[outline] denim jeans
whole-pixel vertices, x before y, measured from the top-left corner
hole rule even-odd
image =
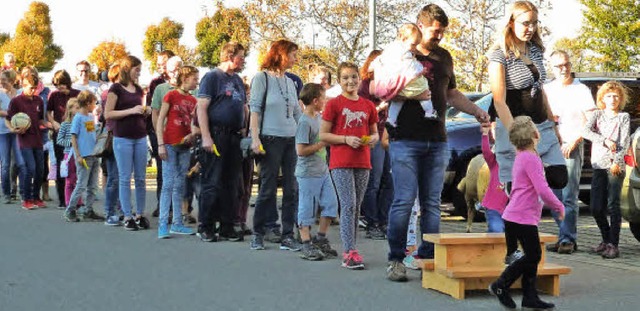
[[[132,218],[131,193],[130,187],[131,181],[131,175],[133,172],[135,186],[136,208],[136,215],[142,216],[144,212],[145,206],[146,184],[145,185],[147,158],[147,138],[133,139],[118,137],[113,137],[113,147],[119,174],[119,197],[123,213],[126,218]]]
[[[44,166],[44,153],[42,148],[24,148],[20,150],[26,166],[26,172],[24,182],[21,186],[23,194],[23,201],[30,200],[39,200],[39,192],[42,182]]]
[[[282,170],[283,194],[281,215],[282,229],[282,236],[292,236],[297,212],[298,196],[297,183],[294,173],[297,160],[294,137],[286,137],[264,136],[260,138],[266,153],[260,160],[260,188],[258,196],[256,200],[253,222],[253,230],[258,235],[264,235],[272,214],[277,214],[276,198],[277,180],[281,168]]]
[[[237,195],[239,180],[241,173],[241,161],[242,157],[240,149],[240,135],[236,133],[220,132],[213,130],[212,137],[220,154],[219,157],[210,152],[203,151],[201,155],[201,188],[200,197],[198,201],[199,207],[198,215],[199,221],[199,231],[212,231],[215,227],[215,222],[220,222],[222,229],[227,230],[232,229],[237,212]]]
[[[11,167],[14,163],[11,162],[12,154],[18,167],[19,171],[20,184],[23,184],[26,177],[26,167],[19,148],[16,135],[10,133],[8,134],[0,134],[0,156],[1,174],[0,172],[2,187],[2,194],[7,197],[9,197],[11,193],[11,182],[10,178],[11,172]],[[20,190],[20,196],[25,196],[22,192],[22,186]]]
[[[105,201],[104,205],[105,217],[108,217],[116,215],[116,205],[119,201],[118,184],[118,180],[119,180],[117,163],[115,157],[113,155],[102,158],[106,165],[107,176],[107,180],[105,190]]]
[[[618,247],[622,217],[621,219],[620,199],[622,186],[625,175],[624,170],[620,175],[616,176],[612,175],[608,169],[594,169],[593,172],[591,194],[591,206],[592,214],[600,230],[603,243],[610,243]],[[610,221],[606,219],[608,214],[610,218]]]
[[[169,210],[171,205],[177,207],[181,206],[185,190],[186,174],[189,168],[190,158],[190,152],[188,148],[175,147],[170,145],[165,145],[168,159],[163,161],[163,182],[160,201],[159,224],[168,224]],[[173,224],[178,225],[182,225],[181,208],[173,208]]]
[[[394,199],[389,214],[389,220],[387,233],[390,250],[387,258],[391,261],[402,261],[405,256],[406,240],[409,221],[416,194],[418,194],[421,208],[420,233],[438,233],[440,225],[440,210],[441,194],[443,187],[445,169],[449,159],[448,146],[447,142],[433,142],[401,140],[391,142],[390,146],[391,162],[394,186]],[[422,242],[418,250],[418,256],[425,258],[433,258],[434,248],[432,243]]]
[[[88,166],[79,165],[76,161],[76,173],[77,179],[75,188],[70,197],[67,211],[75,210],[80,199],[82,198],[85,204],[85,212],[92,211],[93,209],[93,204],[95,201],[98,189],[99,165],[99,159],[92,156],[83,158]],[[76,157],[73,157],[73,161],[75,161]]]
[[[504,232],[505,228],[504,221],[501,216],[501,215],[498,211],[491,209],[487,208],[485,212],[485,216],[487,224],[488,229],[487,230],[488,233],[500,233]]]
[[[565,216],[563,221],[558,221],[556,212],[552,210],[552,215],[559,227],[558,243],[576,243],[577,239],[577,222],[579,214],[578,200],[580,180],[583,161],[583,151],[584,147],[582,141],[571,153],[568,159],[565,159],[568,173],[568,184],[562,189],[553,189],[554,193],[563,204],[565,208]]]
[[[378,226],[387,224],[388,212],[390,204],[388,196],[393,196],[392,192],[386,190],[393,189],[392,182],[390,179],[390,168],[389,153],[383,149],[381,144],[377,143],[375,147],[370,149],[372,170],[370,172],[369,179],[362,205],[363,214],[368,225]],[[386,184],[382,185],[383,179]]]

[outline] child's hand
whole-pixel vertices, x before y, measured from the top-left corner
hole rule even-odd
[[[355,136],[346,136],[345,139],[346,144],[355,149],[359,148],[362,144],[361,139]]]
[[[143,106],[141,105],[137,105],[129,109],[129,113],[133,115],[140,115],[144,114],[144,110],[145,110]]]
[[[610,168],[610,173],[611,171],[612,175],[617,176],[621,174],[622,172],[622,171],[619,165],[614,163]]]
[[[167,160],[168,158],[168,157],[165,145],[163,144],[158,146],[158,156],[163,160]]]
[[[605,139],[604,143],[606,147],[610,149],[613,152],[615,152],[617,149],[616,143],[614,141],[607,139]]]
[[[372,148],[373,147],[379,142],[379,136],[376,132],[376,134],[371,135],[369,140],[369,144]]]
[[[482,135],[488,135],[491,130],[491,124],[489,123],[482,123],[481,125],[481,129]]]
[[[565,215],[565,211],[564,208],[561,208],[559,214],[558,212],[557,217],[558,221],[560,221],[564,220]]]

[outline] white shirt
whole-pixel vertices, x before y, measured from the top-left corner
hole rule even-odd
[[[561,79],[556,79],[551,82],[546,84],[544,87],[553,115],[558,117],[558,125],[559,131],[564,143],[572,142],[581,137],[584,125],[583,123],[584,113],[589,110],[596,108],[591,92],[587,86],[574,79],[572,84],[568,85],[563,85]]]

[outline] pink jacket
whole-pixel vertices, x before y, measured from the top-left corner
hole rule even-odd
[[[487,191],[482,201],[482,206],[497,211],[502,214],[508,201],[508,197],[505,192],[503,186],[499,180],[499,169],[495,154],[491,150],[489,143],[489,135],[482,135],[482,150],[483,156],[490,170],[490,179]]]

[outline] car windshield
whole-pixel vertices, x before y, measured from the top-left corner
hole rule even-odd
[[[488,111],[490,105],[492,101],[492,96],[493,95],[489,94],[484,96],[476,101],[475,100],[475,104],[485,111]],[[459,119],[457,118],[468,119],[475,119],[475,116],[456,110],[452,110],[448,112],[447,117],[452,119],[454,118]],[[455,108],[450,108],[453,109]]]

